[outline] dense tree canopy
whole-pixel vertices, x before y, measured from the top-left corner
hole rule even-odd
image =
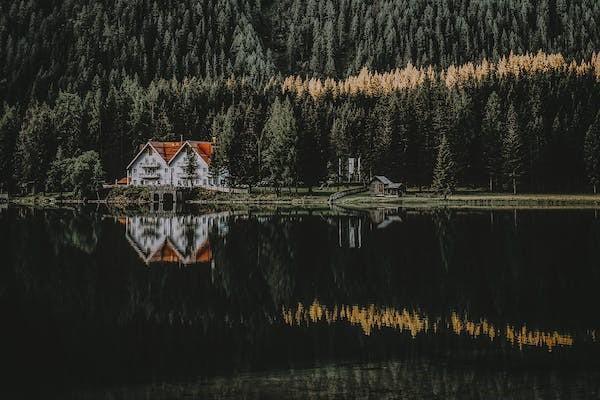
[[[388,70],[408,64],[448,66],[486,58],[493,60],[510,53],[536,52],[541,49],[575,58],[589,57],[600,41],[600,4],[595,0],[443,0],[439,1],[417,0],[185,0],[108,0],[48,1],[20,0],[0,3],[0,98],[17,99],[26,93],[42,99],[54,96],[61,90],[81,93],[107,82],[119,83],[126,77],[137,77],[143,86],[158,78],[247,76],[255,82],[267,82],[275,73],[330,77],[341,77],[358,73],[364,66],[374,70]]]
[[[44,190],[53,165],[58,169],[62,158],[74,158],[88,151],[96,151],[109,181],[121,177],[137,146],[148,139],[218,139],[214,168],[227,168],[234,183],[253,186],[262,182],[314,186],[345,172],[348,157],[361,157],[362,180],[379,173],[418,187],[431,187],[442,137],[452,158],[452,176],[458,186],[491,186],[494,190],[513,189],[513,176],[522,190],[590,190],[593,138],[589,133],[600,103],[600,3],[594,0],[443,0],[434,2],[423,0],[224,0],[46,1],[24,0],[0,3],[0,119],[0,179],[3,186],[14,189],[20,183],[29,182]]]

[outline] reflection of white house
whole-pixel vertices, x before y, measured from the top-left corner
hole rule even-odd
[[[363,229],[362,218],[358,216],[350,216],[348,217],[341,217],[337,219],[339,247],[342,248],[362,248],[362,233]]]
[[[214,149],[212,142],[189,141],[165,142],[149,141],[140,147],[139,151],[127,167],[127,176],[118,183],[136,186],[164,186],[187,187],[223,187],[226,183],[226,175],[213,176],[209,168]]]
[[[152,215],[127,217],[120,221],[126,225],[126,237],[131,245],[146,264],[158,262],[188,264],[209,262],[213,259],[209,239],[209,232],[214,228],[218,234],[226,234],[226,219],[227,213],[220,214],[211,214],[198,216],[194,215],[180,215],[160,216]]]

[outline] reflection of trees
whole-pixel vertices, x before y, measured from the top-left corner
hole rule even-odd
[[[386,328],[393,329],[401,333],[406,331],[414,338],[420,335],[431,335],[452,333],[474,339],[486,338],[491,341],[502,340],[522,350],[527,346],[544,348],[551,352],[554,348],[573,346],[575,342],[575,335],[558,332],[554,330],[542,331],[529,329],[525,324],[515,326],[511,325],[497,326],[491,322],[484,319],[478,321],[469,319],[466,315],[460,316],[455,312],[450,312],[448,317],[444,318],[437,316],[432,317],[417,310],[409,310],[405,308],[383,307],[373,304],[363,306],[338,304],[331,306],[325,305],[316,300],[309,304],[298,303],[296,307],[282,307],[282,316],[285,323],[291,326],[308,326],[312,324],[325,323],[329,325],[340,324],[348,324],[360,327],[363,333],[367,336]],[[580,339],[596,342],[595,332],[587,332]]]
[[[456,234],[453,228],[452,215],[451,211],[447,209],[436,209],[433,213],[433,219],[438,240],[442,265],[446,271],[449,271],[453,261],[455,248]]]
[[[196,232],[198,225],[196,220],[190,218],[185,220],[184,225],[185,247],[184,251],[186,255],[194,253],[197,250],[195,245],[196,243]]]
[[[204,399],[231,399],[235,398],[254,399],[305,399],[309,398],[336,399],[354,398],[359,399],[486,399],[536,400],[541,399],[568,399],[582,400],[600,391],[600,378],[596,372],[565,376],[560,372],[535,373],[526,371],[517,372],[494,369],[477,369],[471,366],[459,368],[452,364],[420,358],[410,358],[405,361],[374,362],[341,365],[329,364],[309,368],[270,372],[263,372],[205,379],[201,383],[161,384],[129,386],[117,389],[109,395],[86,395],[85,399],[96,400],[112,398],[118,392],[118,398],[177,398],[196,397]]]
[[[327,304],[375,304],[391,307],[405,306],[437,317],[450,310],[467,312],[473,322],[485,318],[499,325],[526,321],[533,330],[548,328],[571,332],[569,328],[594,327],[596,311],[584,304],[593,304],[600,277],[594,264],[598,229],[587,218],[569,215],[564,221],[555,215],[545,216],[550,222],[538,228],[543,219],[521,216],[519,222],[519,238],[515,237],[512,213],[497,212],[492,237],[480,234],[489,231],[488,214],[438,215],[439,225],[432,226],[430,215],[412,214],[383,230],[364,231],[362,249],[338,248],[336,227],[318,217],[295,217],[294,221],[283,216],[231,218],[226,235],[210,234],[214,267],[204,264],[183,268],[173,265],[143,265],[124,238],[124,227],[89,215],[58,211],[36,211],[19,218],[11,209],[1,221],[11,228],[2,244],[9,258],[1,273],[7,289],[2,299],[12,298],[18,312],[29,319],[29,330],[43,344],[56,345],[40,333],[52,331],[66,338],[61,346],[73,349],[72,358],[77,361],[77,354],[104,359],[103,370],[111,370],[122,361],[120,352],[150,355],[165,366],[180,365],[177,355],[191,364],[205,360],[207,371],[220,362],[225,366],[251,366],[267,357],[282,362],[323,358],[340,353],[350,358],[358,353],[388,357],[392,352],[418,348],[418,352],[452,352],[457,348],[432,340],[421,348],[419,343],[403,342],[396,336],[383,333],[364,339],[342,329],[291,329],[281,326],[281,306],[292,307],[318,299]],[[458,357],[501,360],[508,348],[479,349],[470,344],[452,353]],[[551,263],[558,251],[566,252],[567,246],[575,246],[574,259],[566,271]],[[142,374],[152,361],[134,359],[122,365],[139,367]],[[514,249],[519,249],[517,276],[508,269]],[[574,238],[559,236],[550,228],[563,225]],[[438,250],[446,252],[447,273],[441,266]],[[515,241],[526,243],[532,255],[522,250]],[[580,232],[589,232],[590,241],[581,240]]]
[[[257,240],[258,244],[257,253],[258,251],[258,267],[262,273],[270,291],[273,304],[277,305],[289,300],[291,298],[294,285],[294,279],[297,267],[297,258],[298,244],[294,242],[298,237],[292,233],[296,227],[295,223],[285,218],[274,217],[267,224],[261,224]]]
[[[55,243],[55,247],[61,246],[72,247],[91,255],[97,247],[100,234],[101,224],[101,220],[98,214],[85,212],[77,209],[72,212],[63,212],[49,213],[44,215],[48,230],[48,234],[51,239]],[[60,252],[57,247],[56,254]]]

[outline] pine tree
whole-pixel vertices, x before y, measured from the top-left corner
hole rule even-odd
[[[64,92],[60,92],[54,108],[54,124],[56,131],[55,135],[57,140],[58,145],[62,148],[65,153],[72,156],[80,152],[83,146],[83,134],[82,130],[83,110],[83,105],[81,99],[78,95]]]
[[[439,143],[435,169],[434,170],[432,187],[436,192],[445,194],[453,192],[456,187],[456,165],[453,159],[453,155],[448,141],[445,135],[443,135]]]
[[[4,111],[0,119],[0,191],[8,191],[14,189],[15,160],[14,156],[18,132],[19,132],[19,122],[16,108],[4,104]]]
[[[216,175],[221,175],[227,171],[232,184],[235,185],[243,178],[245,172],[244,168],[240,165],[242,155],[240,145],[241,136],[239,131],[236,127],[236,116],[238,113],[238,109],[231,105],[227,112],[220,117],[220,121],[215,127],[219,130],[212,132],[217,135],[218,144],[216,148],[216,152],[213,167]]]
[[[597,186],[600,182],[600,112],[598,112],[594,121],[590,126],[585,135],[584,146],[584,160],[589,180],[593,187],[594,194],[597,194]]]
[[[196,158],[195,152],[190,146],[186,146],[186,152],[185,157],[183,163],[183,170],[187,181],[189,186],[193,186],[194,181],[197,177],[198,165]]]
[[[35,103],[29,107],[27,111],[17,139],[17,174],[19,182],[23,184],[32,183],[35,190],[44,190],[47,172],[55,155],[56,145],[56,140],[52,133],[54,130],[52,110],[45,104],[39,104]]]
[[[239,167],[242,173],[239,179],[242,184],[248,185],[249,190],[258,183],[259,178],[258,169],[258,156],[257,147],[260,135],[261,127],[261,109],[251,101],[245,108],[243,116],[243,124],[240,134],[240,156]]]
[[[523,173],[523,155],[521,134],[516,112],[514,106],[511,104],[508,111],[507,118],[507,131],[503,138],[502,147],[503,169],[504,175],[508,182],[512,182],[513,194],[517,194],[517,185],[519,180]]]
[[[62,192],[70,190],[69,167],[73,160],[65,157],[61,147],[59,147],[55,157],[51,164],[47,174],[46,187],[46,191],[51,192]]]
[[[327,163],[329,156],[329,144],[326,136],[325,119],[324,111],[319,100],[315,101],[308,97],[300,104],[301,110],[301,118],[299,119],[298,140],[298,156],[297,154],[298,175],[301,183],[308,187],[309,192],[312,192],[312,187],[316,185],[327,176]]]
[[[277,97],[272,106],[264,128],[264,132],[266,145],[262,155],[263,160],[262,165],[262,171],[268,182],[274,186],[277,192],[283,186],[289,186],[293,183],[297,183],[297,125],[289,99],[287,98],[283,102]]]
[[[483,144],[482,146],[485,169],[489,177],[489,189],[492,193],[494,189],[494,180],[500,177],[502,170],[502,134],[501,109],[499,96],[494,91],[488,99],[485,109],[485,113],[482,123],[482,138]]]

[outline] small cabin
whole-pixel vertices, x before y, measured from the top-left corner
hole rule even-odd
[[[373,195],[380,196],[389,195],[400,196],[403,194],[404,188],[403,184],[393,182],[385,176],[374,176],[371,180],[369,184],[369,192]]]

